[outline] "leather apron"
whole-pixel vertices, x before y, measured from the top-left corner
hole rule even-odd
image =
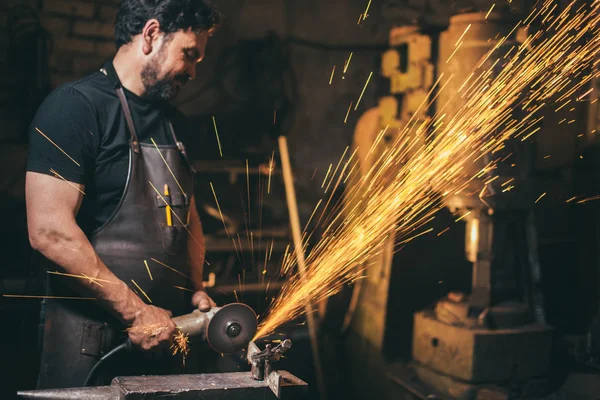
[[[188,232],[184,227],[188,222],[188,209],[193,191],[193,172],[182,145],[177,139],[170,122],[169,126],[175,145],[159,145],[160,155],[154,144],[140,143],[123,89],[111,63],[107,63],[102,71],[109,78],[117,93],[130,136],[129,167],[125,188],[117,208],[104,224],[89,235],[89,240],[99,257],[112,272],[140,296],[146,303],[150,302],[131,280],[138,284],[151,300],[152,305],[170,310],[176,315],[190,311],[189,293],[175,287],[191,287],[187,249]],[[67,300],[45,299],[42,305],[42,326],[41,361],[38,388],[81,387],[87,375],[98,359],[127,338],[126,326],[92,300]],[[147,353],[139,351],[120,356],[121,361],[106,360],[92,384],[107,384],[115,375],[130,375],[180,373],[181,358],[155,352]],[[47,294],[58,296],[80,296],[67,285],[68,277],[47,274]],[[167,226],[165,203],[162,198],[170,204],[173,213],[172,226]],[[169,186],[171,196],[164,196],[164,184]],[[147,271],[144,259],[148,264],[152,278]],[[180,272],[175,272],[159,263],[164,264]]]

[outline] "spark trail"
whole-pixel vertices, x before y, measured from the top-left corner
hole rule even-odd
[[[499,38],[494,46],[480,61],[471,75],[451,97],[448,103],[459,98],[461,106],[449,116],[443,113],[447,104],[440,104],[437,113],[426,122],[411,120],[398,132],[393,141],[374,162],[372,168],[347,191],[344,204],[326,220],[324,232],[306,258],[307,268],[305,280],[301,280],[296,270],[294,253],[286,253],[280,270],[288,276],[279,296],[275,298],[265,319],[261,322],[256,338],[272,333],[281,325],[300,316],[308,299],[317,302],[339,291],[345,284],[361,277],[356,265],[368,265],[368,260],[381,251],[381,245],[393,236],[398,243],[416,235],[443,205],[444,197],[465,191],[470,181],[483,178],[502,160],[498,154],[507,139],[527,140],[538,130],[541,117],[536,117],[545,106],[556,107],[570,97],[577,98],[577,94],[596,73],[589,72],[597,57],[600,46],[600,0],[587,4],[575,0],[559,12],[553,0],[539,2],[539,7],[517,26],[528,26],[535,20],[542,28],[526,37],[523,43],[504,54],[496,54],[508,36]],[[468,171],[474,162],[480,162],[486,155],[492,160],[478,172],[469,176]],[[435,83],[442,91],[451,77],[440,79]],[[515,118],[512,112],[524,110],[526,116]],[[501,59],[502,68],[497,74],[493,72]],[[432,138],[423,145],[423,135]],[[421,107],[429,107],[432,103],[424,103]]]

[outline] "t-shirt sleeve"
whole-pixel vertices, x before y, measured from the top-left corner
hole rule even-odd
[[[38,110],[29,128],[29,152],[27,166],[27,170],[52,175],[56,172],[63,178],[69,181],[85,184],[94,168],[99,133],[96,114],[89,100],[80,92],[72,87],[67,86],[58,89],[51,93],[44,101]]]

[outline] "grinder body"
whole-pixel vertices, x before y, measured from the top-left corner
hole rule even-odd
[[[176,317],[172,319],[179,330],[183,333],[192,337],[199,337],[207,341],[210,346],[217,352],[225,354],[235,353],[246,348],[256,333],[257,327],[257,320],[256,315],[252,309],[246,305],[241,303],[232,303],[221,307],[213,307],[209,312],[203,312],[197,309],[188,314]]]

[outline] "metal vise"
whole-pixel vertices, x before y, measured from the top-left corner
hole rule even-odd
[[[284,353],[291,348],[292,344],[291,339],[287,339],[274,347],[270,344],[267,344],[264,350],[260,350],[254,342],[249,343],[247,355],[247,359],[251,366],[251,375],[254,380],[263,381],[265,380],[278,399],[281,395],[281,387],[285,385],[284,375],[279,372],[272,367],[272,362],[279,361]]]

